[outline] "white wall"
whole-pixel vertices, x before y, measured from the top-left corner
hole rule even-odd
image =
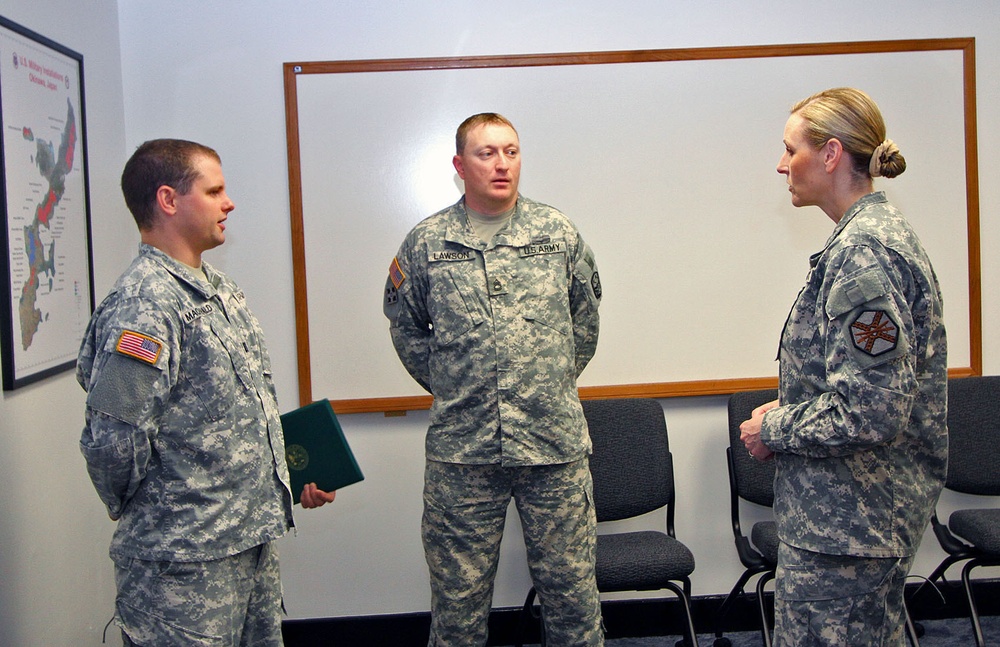
[[[114,587],[107,550],[113,527],[86,476],[78,446],[84,396],[71,371],[13,392],[3,392],[0,404],[0,540],[0,643],[7,645],[98,645],[104,625],[111,618]],[[118,8],[114,0],[93,0],[83,3],[73,0],[2,0],[0,14],[83,55],[91,201],[95,255],[96,291],[102,296],[133,253],[138,237],[116,187],[125,156],[124,114],[118,27]]]
[[[1000,187],[993,181],[1000,168],[1000,11],[992,0],[951,3],[932,0],[833,3],[804,0],[789,11],[787,3],[724,1],[545,2],[513,0],[502,5],[469,0],[331,3],[318,0],[279,3],[251,0],[149,2],[94,0],[84,6],[64,0],[4,0],[0,13],[85,54],[98,298],[102,296],[133,253],[136,236],[118,195],[117,178],[126,155],[148,137],[170,136],[197,139],[219,149],[236,209],[230,222],[228,243],[207,257],[241,282],[267,333],[284,410],[294,406],[297,396],[293,307],[281,65],[284,61],[500,54],[967,36],[977,37],[982,227],[985,373],[1000,373],[1000,254]],[[83,396],[68,373],[2,397],[0,444],[0,581],[0,626],[12,644],[99,644],[102,623],[110,616],[113,596],[106,546],[112,529],[92,491],[76,448]],[[281,543],[286,600],[292,618],[426,611],[429,598],[418,530],[425,412],[414,412],[401,419],[371,414],[344,416],[342,422],[368,478],[340,493],[333,507],[298,514],[299,532]],[[695,594],[726,592],[740,571],[730,538],[724,460],[725,397],[664,401],[679,481],[678,534],[696,551]],[[528,583],[516,522],[505,544],[495,605],[519,606]],[[927,574],[942,556],[931,537],[921,552],[914,572]],[[720,163],[744,164],[748,162],[720,151]],[[350,307],[378,307],[379,294],[371,302]],[[823,218],[815,209],[802,217]]]

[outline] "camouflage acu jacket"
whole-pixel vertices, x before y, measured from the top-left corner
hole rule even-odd
[[[80,443],[92,481],[111,516],[119,521],[111,546],[111,555],[173,561],[201,561],[226,556],[282,536],[291,525],[291,500],[282,433],[268,356],[259,324],[247,307],[243,292],[226,276],[203,264],[208,283],[156,248],[143,244],[137,257],[94,313],[81,345],[76,378],[87,391],[86,423]]]
[[[943,485],[947,458],[947,359],[941,295],[931,263],[911,227],[880,191],[863,197],[846,212],[822,251],[810,258],[811,270],[785,324],[780,347],[780,407],[765,414],[761,438],[776,454],[775,509],[780,539],[792,545],[817,552],[872,557],[904,556],[915,553]]]
[[[426,445],[428,459],[471,464],[527,465],[565,463],[589,455],[590,443],[577,392],[576,379],[595,353],[598,336],[601,287],[593,254],[571,222],[563,214],[547,206],[519,196],[514,216],[487,247],[470,228],[463,200],[419,223],[407,236],[391,265],[386,287],[384,308],[397,354],[412,377],[434,396]]]

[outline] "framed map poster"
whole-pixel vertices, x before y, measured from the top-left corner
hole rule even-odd
[[[0,194],[3,224],[0,234],[4,252],[0,322],[3,390],[9,391],[74,367],[79,345],[94,307],[84,109],[83,56],[0,16]]]

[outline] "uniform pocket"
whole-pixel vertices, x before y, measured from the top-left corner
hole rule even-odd
[[[429,305],[434,337],[439,345],[446,346],[455,342],[484,321],[483,317],[475,306],[473,291],[469,288],[465,279],[445,266],[432,273],[433,280],[431,297]]]
[[[571,333],[571,328],[569,322],[565,320],[559,320],[555,318],[548,317],[543,314],[533,313],[525,313],[524,319],[540,326],[549,331],[555,332],[562,336],[569,336]]]
[[[167,645],[183,645],[193,647],[223,647],[228,644],[224,637],[200,634],[159,617],[150,612],[136,608],[119,601],[117,605],[117,623],[135,644],[144,646]]]

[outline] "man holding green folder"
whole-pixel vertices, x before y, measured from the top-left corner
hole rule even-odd
[[[127,646],[214,644],[268,646],[281,645],[281,594],[275,541],[292,527],[292,497],[270,361],[258,322],[248,308],[243,291],[223,273],[202,262],[202,253],[224,243],[227,217],[235,207],[226,192],[219,156],[213,149],[189,141],[164,139],[146,142],[133,153],[122,174],[122,190],[142,236],[139,254],[96,310],[82,342],[77,369],[78,382],[87,390],[86,423],[80,443],[93,484],[117,527],[110,546],[118,592],[114,619]],[[335,498],[309,485],[301,492],[303,507],[317,507]]]
[[[431,647],[483,646],[507,507],[513,497],[521,519],[533,583],[541,601],[547,641],[551,647],[603,645],[595,568],[596,523],[588,461],[591,445],[575,382],[597,348],[601,286],[592,252],[568,218],[555,209],[519,195],[520,149],[518,134],[507,119],[492,112],[471,116],[457,129],[454,167],[465,183],[465,196],[456,204],[422,221],[410,232],[390,266],[383,304],[397,354],[413,378],[434,396],[427,435],[422,536],[431,577],[432,603]]]

